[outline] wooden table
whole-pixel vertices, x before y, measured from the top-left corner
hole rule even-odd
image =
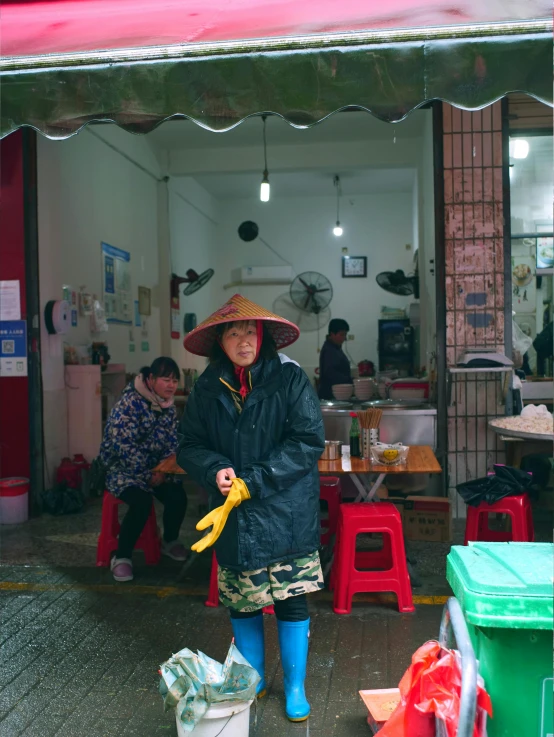
[[[442,470],[430,446],[410,446],[406,464],[396,466],[378,465],[363,459],[344,456],[336,461],[319,460],[318,465],[319,474],[332,475],[350,474],[359,493],[357,500],[371,501],[384,479],[386,475],[407,474],[440,474]],[[174,454],[161,462],[154,470],[165,473],[179,475],[186,474],[177,463]],[[368,475],[377,475],[376,479],[368,486],[363,482]]]
[[[442,470],[430,446],[410,446],[406,464],[393,466],[375,464],[368,460],[343,456],[335,461],[319,460],[318,469],[321,474],[339,475],[346,474],[350,475],[359,492],[356,501],[371,501],[387,475],[408,474],[440,474]],[[364,483],[370,474],[378,477],[368,484]]]

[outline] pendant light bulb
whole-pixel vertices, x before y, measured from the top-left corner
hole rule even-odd
[[[267,115],[262,115],[263,129],[264,164],[263,176],[260,188],[260,200],[263,202],[268,202],[270,198],[270,188],[268,171],[267,160],[266,124]]]
[[[270,185],[268,177],[268,173],[265,169],[263,177],[260,188],[260,200],[263,202],[268,202],[270,198]]]
[[[333,230],[333,234],[337,237],[343,236],[343,228],[341,227],[339,214],[340,204],[340,180],[338,175],[335,175],[333,181],[337,194],[337,215],[336,224]]]

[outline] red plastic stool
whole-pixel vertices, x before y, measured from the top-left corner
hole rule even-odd
[[[120,525],[118,518],[118,506],[124,503],[105,490],[103,498],[101,529],[98,539],[96,566],[101,567],[109,567],[112,553],[117,550]],[[161,545],[157,527],[154,505],[152,505],[151,513],[134,548],[144,551],[146,565],[158,565],[161,555]]]
[[[466,523],[464,544],[467,545],[469,541],[514,542],[534,542],[534,529],[532,515],[532,508],[527,494],[514,496],[508,496],[493,504],[481,503],[478,507],[468,506]],[[488,520],[488,514],[506,514],[511,518],[512,532],[490,530]]]
[[[210,578],[208,597],[205,602],[205,606],[215,608],[219,606],[218,576],[218,567],[215,550],[212,551],[212,560]]]
[[[332,580],[334,591],[333,610],[338,614],[350,614],[352,606],[352,597],[357,593],[392,592],[397,595],[399,612],[413,612],[415,608],[413,604],[410,580],[407,567],[401,519],[398,511],[393,504],[387,502],[342,504],[340,508],[336,553],[333,569]],[[383,548],[378,551],[356,552],[356,536],[363,533],[383,533]],[[360,568],[369,569],[378,568],[382,570],[360,570]]]
[[[320,479],[320,500],[326,501],[328,508],[328,512],[327,527],[325,532],[321,531],[320,540],[321,545],[329,545],[330,541],[337,531],[340,503],[341,505],[341,489],[339,477],[321,477]]]
[[[212,554],[212,561],[208,597],[205,602],[205,606],[214,608],[219,606],[218,575],[217,576],[218,566],[215,551],[215,549]],[[268,614],[274,614],[274,606],[263,607],[263,613]]]

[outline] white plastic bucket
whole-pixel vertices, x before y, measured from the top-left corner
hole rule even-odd
[[[17,477],[0,479],[0,524],[17,524],[27,521],[28,517],[28,501],[29,479]]]
[[[222,702],[211,706],[192,732],[185,731],[177,717],[176,718],[178,737],[249,737],[249,723],[250,707],[253,702],[251,700],[247,702]]]

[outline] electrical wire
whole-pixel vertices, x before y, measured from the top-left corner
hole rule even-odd
[[[267,115],[262,115],[263,127],[263,136],[264,158],[264,176],[266,177],[268,176],[267,153],[266,127]]]
[[[347,356],[349,360],[351,365],[354,366],[356,365],[346,346],[346,340],[343,344],[344,351]]]
[[[282,260],[282,261],[293,269],[293,273],[295,277],[296,275],[293,265],[288,261],[271,246],[260,236],[258,236],[259,239],[265,246]]]
[[[160,182],[164,181],[164,177],[159,177],[120,149],[97,133],[89,126],[87,132],[123,158],[152,179],[159,183]]]

